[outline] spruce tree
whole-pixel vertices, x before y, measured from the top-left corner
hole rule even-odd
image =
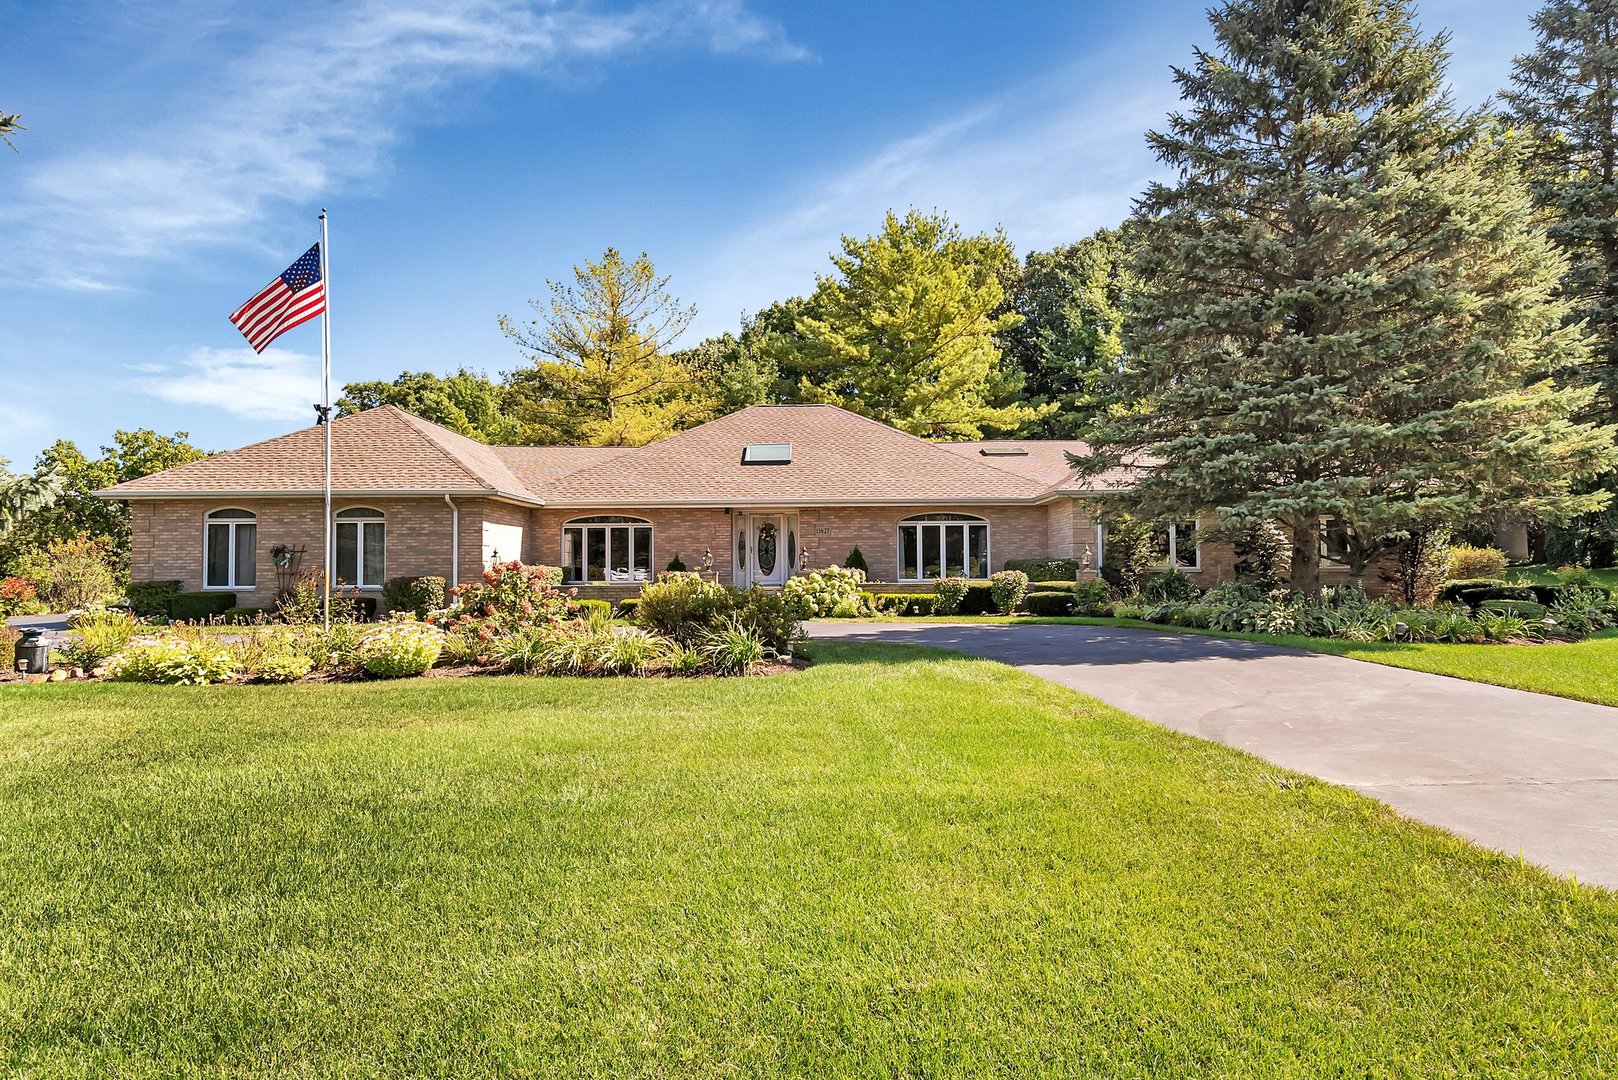
[[[1528,160],[1532,194],[1547,222],[1550,236],[1570,259],[1562,290],[1572,305],[1570,318],[1584,322],[1593,342],[1595,361],[1582,374],[1598,388],[1597,409],[1607,423],[1618,419],[1618,0],[1550,0],[1533,19],[1537,37],[1535,51],[1516,59],[1512,90],[1504,94],[1512,117],[1529,137]],[[1609,562],[1618,524],[1610,509],[1580,523],[1586,550],[1596,546]],[[1603,486],[1612,490],[1615,478],[1603,477]]]
[[[1159,520],[1213,511],[1235,527],[1279,521],[1291,542],[1290,586],[1302,592],[1318,591],[1322,529],[1333,520],[1358,570],[1422,525],[1502,511],[1554,518],[1601,503],[1605,496],[1573,494],[1569,484],[1609,466],[1612,432],[1573,419],[1592,394],[1552,383],[1546,373],[1582,363],[1587,346],[1554,293],[1565,262],[1535,226],[1514,143],[1481,112],[1457,112],[1444,90],[1445,38],[1421,38],[1405,0],[1232,0],[1210,14],[1218,47],[1175,75],[1186,104],[1149,143],[1178,179],[1153,186],[1138,203],[1125,363],[1112,388],[1118,399],[1091,433],[1095,453],[1075,463],[1087,473],[1130,462],[1142,470],[1126,508]]]

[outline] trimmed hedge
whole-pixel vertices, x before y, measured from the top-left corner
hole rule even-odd
[[[966,593],[956,614],[965,615],[998,614],[991,583],[982,581],[968,582]]]
[[[209,592],[179,592],[170,596],[167,607],[167,614],[170,619],[178,621],[199,621],[214,618],[237,606],[237,595],[232,592]]]
[[[168,616],[170,600],[182,591],[183,583],[178,580],[132,582],[125,591],[126,598],[133,613],[142,619],[154,619]]]
[[[874,603],[877,611],[886,614],[913,616],[931,616],[934,608],[934,596],[929,594],[883,593],[874,595]]]
[[[626,619],[633,618],[639,605],[639,597],[632,597],[619,600],[617,603],[617,616]]]
[[[1004,570],[1018,570],[1027,574],[1031,582],[1043,583],[1060,581],[1062,588],[1069,588],[1076,579],[1081,569],[1079,563],[1070,559],[1011,559],[1004,563]]]
[[[1484,603],[1492,601],[1518,601],[1538,603],[1542,601],[1534,586],[1524,585],[1510,585],[1498,579],[1463,579],[1447,582],[1438,590],[1437,597],[1438,602],[1462,603],[1475,609]]]
[[[267,618],[274,613],[262,608],[244,607],[230,607],[220,615],[223,621],[229,623],[251,624],[263,617]]]
[[[588,616],[594,613],[599,613],[604,616],[611,618],[613,611],[612,604],[610,600],[589,598],[591,599],[577,599],[572,602],[579,616]]]
[[[429,612],[443,609],[446,605],[446,580],[440,576],[422,576],[416,577],[402,576],[388,579],[383,586],[383,597],[389,612],[409,612],[424,619]]]
[[[1532,620],[1544,619],[1549,610],[1547,606],[1538,602],[1519,600],[1491,600],[1483,603],[1479,609],[1483,612],[1506,615],[1513,615]]]
[[[1036,616],[1071,616],[1074,612],[1074,597],[1071,592],[1051,591],[1029,592],[1023,599],[1023,606],[1028,614]]]

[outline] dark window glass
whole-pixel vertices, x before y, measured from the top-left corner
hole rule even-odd
[[[378,521],[371,521],[362,525],[363,555],[363,574],[358,580],[358,584],[370,587],[379,587],[383,584],[385,572],[385,523]]]
[[[943,527],[946,550],[946,576],[965,576],[966,571],[964,526],[949,525]]]
[[[900,527],[900,578],[907,580],[918,579],[918,530],[916,526]]]
[[[652,529],[648,526],[633,528],[633,569],[636,580],[644,581],[650,579],[651,573]]]
[[[941,572],[942,564],[942,550],[940,530],[938,526],[925,526],[920,528],[922,577],[928,579],[935,579],[944,576]]]
[[[359,580],[358,571],[358,524],[349,522],[338,522],[335,531],[335,544],[336,552],[335,569],[336,579],[345,584],[357,584]]]
[[[586,529],[586,545],[587,581],[606,581],[607,557],[606,529]]]
[[[231,552],[230,534],[231,526],[223,524],[208,524],[207,529],[207,585],[211,587],[227,587],[231,584],[229,571]]]
[[[254,587],[256,579],[256,525],[252,523],[241,523],[234,527],[235,552],[234,585],[238,587]]]
[[[969,551],[968,576],[972,578],[985,578],[989,576],[988,561],[988,525],[968,525],[969,539]]]

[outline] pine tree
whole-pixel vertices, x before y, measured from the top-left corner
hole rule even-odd
[[[779,360],[781,368],[808,371],[799,384],[802,399],[837,404],[916,434],[976,439],[986,430],[1011,432],[1040,413],[1018,402],[1002,403],[1004,384],[995,334],[1018,321],[1014,313],[999,313],[1004,295],[999,275],[1015,262],[1012,249],[1002,235],[965,237],[944,215],[910,212],[902,219],[888,212],[881,233],[864,239],[843,236],[841,253],[832,257],[837,274],[819,278],[806,315],[796,321],[797,338],[782,340],[792,354]]]
[[[1607,423],[1618,419],[1618,0],[1551,0],[1535,15],[1536,49],[1517,59],[1513,77],[1514,89],[1504,95],[1512,117],[1529,135],[1528,163],[1533,197],[1546,218],[1550,236],[1570,259],[1562,290],[1572,305],[1570,318],[1584,322],[1593,342],[1595,361],[1583,373],[1598,388],[1597,409]],[[1575,531],[1582,554],[1609,563],[1618,534],[1618,521],[1610,506],[1606,512],[1587,516]],[[1616,478],[1602,477],[1602,486],[1612,490]]]
[[[1187,107],[1149,140],[1178,181],[1154,185],[1140,201],[1125,365],[1114,386],[1119,399],[1092,434],[1097,453],[1077,464],[1086,473],[1129,461],[1143,469],[1127,508],[1160,520],[1213,511],[1235,526],[1277,520],[1291,539],[1290,585],[1303,593],[1318,590],[1322,529],[1332,520],[1358,570],[1422,525],[1503,511],[1553,518],[1599,505],[1605,496],[1572,494],[1569,483],[1610,466],[1613,432],[1573,420],[1592,393],[1555,385],[1547,375],[1583,362],[1587,346],[1554,293],[1565,263],[1532,221],[1532,206],[1520,177],[1520,150],[1480,112],[1457,113],[1444,90],[1445,38],[1419,38],[1406,0],[1233,0],[1210,14],[1218,46],[1175,74]]]
[[[696,309],[684,306],[667,291],[668,278],[658,276],[645,252],[632,262],[610,247],[600,260],[575,268],[573,284],[549,282],[550,300],[529,302],[541,318],[522,325],[504,315],[499,319],[503,333],[522,348],[532,364],[508,376],[509,407],[521,425],[520,441],[533,444],[641,445],[701,421],[711,410],[710,397],[686,368],[672,358],[667,351],[692,320]]]

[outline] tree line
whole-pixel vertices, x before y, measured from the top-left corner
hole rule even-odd
[[[1216,44],[1173,72],[1183,102],[1147,142],[1169,171],[1116,227],[1020,258],[1003,232],[968,234],[941,212],[890,212],[870,236],[845,236],[811,290],[744,316],[735,330],[679,348],[694,315],[647,258],[610,249],[531,302],[531,318],[498,320],[523,359],[509,374],[412,372],[344,387],[344,412],[391,402],[473,437],[496,443],[638,445],[753,403],[831,402],[929,438],[1056,437],[1088,441],[1075,469],[1136,468],[1141,481],[1112,508],[1163,520],[1215,512],[1234,530],[1284,527],[1294,588],[1317,589],[1321,536],[1328,533],[1358,571],[1438,530],[1522,519],[1548,528],[1552,558],[1611,563],[1618,534],[1613,423],[1618,420],[1618,56],[1618,0],[1549,0],[1533,18],[1537,41],[1494,102],[1462,109],[1447,91],[1448,35],[1422,35],[1409,0],[1234,0],[1209,13]]]

